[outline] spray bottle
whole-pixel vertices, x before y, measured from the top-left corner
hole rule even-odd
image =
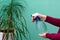
[[[41,34],[47,32],[47,27],[44,21],[42,20],[37,16],[35,19],[36,21],[36,27],[38,34]],[[33,17],[34,17],[34,16],[33,15]]]

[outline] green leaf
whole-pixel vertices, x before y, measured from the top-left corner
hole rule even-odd
[[[23,0],[22,0],[22,3],[21,2],[16,2],[15,0],[11,0],[11,3],[9,5],[7,5],[1,8],[0,13],[3,13],[1,14],[0,18],[3,22],[0,24],[0,28],[4,28],[4,31],[7,28],[6,40],[8,40],[9,34],[10,33],[9,31],[11,26],[13,30],[14,29],[14,31],[12,32],[14,36],[14,40],[20,40],[18,39],[19,37],[19,35],[21,40],[23,40],[23,36],[26,40],[29,40],[27,39],[27,34],[26,33],[30,32],[28,31],[28,29],[27,29],[27,24],[26,24],[26,21],[23,15],[22,14],[23,11],[24,11],[25,7],[22,3],[23,3]],[[18,26],[18,24],[21,24]],[[5,12],[7,13],[5,14]],[[24,20],[24,22],[22,20]],[[5,17],[5,16],[7,16]],[[17,21],[19,21],[17,22]],[[17,23],[19,23],[17,24]],[[20,0],[21,1],[21,0]],[[4,14],[5,14],[5,15]],[[15,15],[15,16],[14,16]],[[14,16],[14,17],[13,17]],[[20,35],[19,34],[20,34]]]

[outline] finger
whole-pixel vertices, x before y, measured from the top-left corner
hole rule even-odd
[[[36,18],[36,16],[32,16],[32,22],[34,22]]]
[[[42,36],[42,34],[37,34],[40,36]]]
[[[36,19],[32,18],[32,22],[36,21],[34,20]]]

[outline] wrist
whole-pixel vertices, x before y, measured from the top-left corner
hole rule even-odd
[[[43,20],[45,21],[47,17],[48,16],[44,15],[44,19]]]

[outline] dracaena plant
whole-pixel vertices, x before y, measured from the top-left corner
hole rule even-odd
[[[22,3],[24,0],[22,2],[18,2],[15,0],[11,0],[11,3],[8,5],[4,5],[0,10],[0,31],[3,29],[4,34],[6,31],[6,40],[8,40],[9,34],[11,32],[12,32],[14,39],[14,40],[26,40],[25,39],[27,40],[28,40],[26,35],[28,34],[25,34],[30,32],[28,31],[26,21],[23,15],[22,14],[23,10],[24,12],[25,7]],[[22,37],[26,38],[24,39],[22,39],[24,38]],[[19,38],[20,38],[21,39],[19,39]]]

